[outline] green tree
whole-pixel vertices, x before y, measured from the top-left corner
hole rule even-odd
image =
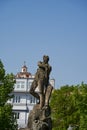
[[[78,108],[76,106],[74,94],[73,94],[75,90],[75,87],[73,86],[69,86],[67,85],[60,88],[61,89],[54,90],[53,94],[52,95],[50,104],[52,109],[52,113],[53,125],[53,129],[56,130],[66,130],[70,123],[71,124],[73,125],[73,124],[77,125],[78,124],[79,114]]]
[[[11,104],[9,104],[6,102],[14,96],[10,94],[12,93],[10,92],[12,92],[14,88],[13,89],[14,83],[15,83],[13,74],[6,74],[5,71],[4,66],[1,60],[0,61],[0,130],[17,130],[17,123],[15,117],[14,118],[14,113],[12,112],[12,108]]]
[[[51,105],[52,113],[53,126],[53,130],[66,130],[69,125],[70,124],[74,126],[75,126],[75,130],[86,130],[87,128],[87,84],[84,84],[83,81],[80,85],[72,86],[67,86],[69,85],[64,86],[59,89],[55,90],[54,91],[52,95],[50,105]]]
[[[78,100],[78,105],[80,112],[80,130],[86,130],[87,128],[87,84],[84,84],[83,81],[79,88],[80,98]]]

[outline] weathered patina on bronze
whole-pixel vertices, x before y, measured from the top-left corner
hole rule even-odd
[[[52,69],[53,68],[49,65],[48,61],[49,63],[49,56],[45,55],[43,57],[43,61],[41,62],[40,60],[38,63],[38,67],[37,71],[35,75],[34,81],[32,83],[29,93],[33,95],[33,96],[39,100],[39,103],[35,105],[33,109],[30,113],[28,119],[28,124],[26,129],[24,130],[52,130],[52,123],[50,115],[51,114],[51,110],[49,105],[49,101],[52,91],[53,87],[49,82],[49,76]],[[38,91],[39,91],[37,94],[35,90],[38,86]]]

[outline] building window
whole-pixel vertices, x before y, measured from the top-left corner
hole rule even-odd
[[[20,112],[19,114],[19,111],[16,115],[16,118],[19,119]]]
[[[21,85],[21,88],[24,88],[24,85]]]
[[[20,96],[17,96],[13,98],[13,103],[20,103]]]
[[[18,83],[17,88],[20,88],[20,85]]]
[[[15,97],[13,97],[13,104],[15,101]]]
[[[17,95],[16,97],[16,104],[17,102]]]
[[[18,112],[16,113],[14,113],[14,115],[15,119],[19,119],[20,115],[20,113]]]
[[[18,98],[18,102],[20,102],[20,95]]]
[[[30,98],[30,103],[32,103],[32,95]]]
[[[25,82],[23,81],[21,81],[21,88],[24,88],[25,84]]]
[[[16,84],[17,88],[21,88],[19,87],[24,88],[25,84],[25,82],[23,81],[16,81]]]
[[[36,99],[35,97],[31,96],[30,99],[30,103],[35,103]]]
[[[16,82],[17,88],[20,88],[20,81],[18,81]]]

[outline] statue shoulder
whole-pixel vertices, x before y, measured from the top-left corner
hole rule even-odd
[[[40,60],[37,64],[38,66],[42,65],[42,62]]]

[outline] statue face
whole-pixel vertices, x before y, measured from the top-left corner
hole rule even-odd
[[[44,55],[43,57],[43,61],[46,63],[48,63],[49,59],[49,57]]]

